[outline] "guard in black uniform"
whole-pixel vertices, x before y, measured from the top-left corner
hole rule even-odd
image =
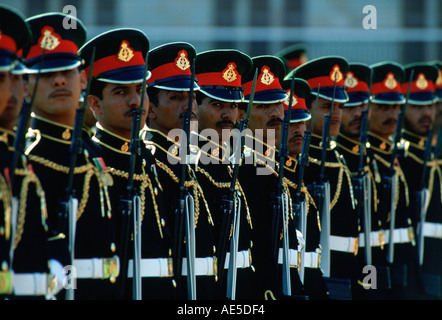
[[[87,98],[90,107],[97,119],[96,130],[91,142],[97,150],[96,154],[103,159],[112,184],[109,190],[113,211],[118,221],[116,232],[119,242],[122,271],[126,273],[120,275],[123,285],[121,289],[125,299],[162,300],[174,298],[173,273],[170,254],[172,246],[169,223],[167,223],[160,193],[161,186],[156,178],[155,161],[143,142],[139,140],[139,153],[133,147],[137,142],[130,140],[139,136],[139,132],[132,136],[132,130],[136,130],[136,123],[132,122],[136,112],[140,112],[139,130],[144,127],[147,116],[149,100],[146,94],[142,97],[142,82],[150,77],[149,71],[144,79],[145,58],[149,48],[149,41],[145,34],[137,29],[123,28],[108,31],[97,36],[86,43],[80,50],[80,55],[86,62],[86,70],[91,67],[88,62],[95,47],[95,56],[90,94]],[[133,216],[140,215],[141,233],[134,232],[138,227],[133,225]],[[141,255],[135,255],[138,236],[141,237]],[[131,170],[131,159],[133,159],[134,166]],[[137,199],[141,208],[137,210]]]
[[[319,233],[320,227],[320,223],[319,214],[315,203],[312,196],[307,189],[303,181],[301,181],[300,170],[301,155],[305,138],[307,127],[311,125],[311,115],[307,107],[311,102],[310,87],[306,80],[295,78],[290,125],[288,136],[288,149],[289,155],[284,166],[284,177],[288,179],[288,185],[294,205],[297,200],[302,206],[304,201],[306,206],[305,210],[306,218],[305,224],[302,222],[305,217],[299,216],[295,217],[298,233],[298,241],[304,247],[300,250],[301,254],[301,265],[299,269],[300,278],[303,283],[305,293],[311,300],[328,299],[328,291],[323,278],[323,274],[320,268],[320,251],[319,240],[314,236]],[[286,90],[288,97],[284,102],[285,116],[287,116],[288,104],[290,93],[291,79],[286,77],[281,86]],[[302,185],[299,195],[299,200],[297,197],[298,185]],[[308,165],[308,150],[306,150],[306,165]],[[298,216],[304,213],[299,211]]]
[[[35,91],[33,103],[30,135],[26,151],[33,169],[41,181],[46,194],[48,221],[48,227],[50,234],[51,249],[48,254],[51,261],[51,272],[56,273],[60,288],[65,289],[56,296],[61,299],[112,299],[117,297],[115,282],[118,272],[118,258],[116,254],[116,242],[112,231],[113,223],[107,188],[107,182],[84,146],[84,142],[88,137],[87,133],[81,131],[82,123],[76,120],[76,113],[79,106],[81,91],[87,87],[87,75],[78,69],[82,63],[77,50],[86,41],[86,31],[82,23],[77,19],[77,29],[67,29],[63,27],[63,21],[74,17],[59,13],[48,13],[27,18],[34,36],[31,47],[26,57],[26,63],[29,70],[29,78],[28,89],[31,94]],[[71,147],[78,141],[72,141],[74,132],[79,132],[80,141],[77,154]],[[69,186],[69,177],[73,178]]]
[[[374,177],[379,201],[377,206],[378,214],[381,220],[382,229],[386,230],[384,238],[387,262],[390,267],[391,281],[391,299],[415,299],[419,298],[421,287],[418,266],[415,230],[412,224],[412,213],[409,205],[410,199],[409,187],[402,168],[396,158],[392,160],[392,138],[395,134],[398,116],[405,99],[402,93],[401,85],[404,81],[405,74],[402,66],[394,62],[386,61],[370,66],[373,70],[372,97],[368,117],[368,137],[373,156],[370,164]],[[388,182],[390,175],[394,177],[390,187]],[[398,147],[398,154],[403,151],[403,144]]]
[[[202,187],[211,212],[215,227],[215,239],[217,240],[219,299],[225,298],[242,300],[251,298],[253,268],[252,243],[251,233],[253,226],[253,222],[246,198],[240,183],[236,182],[231,190],[235,161],[230,162],[231,150],[240,150],[238,134],[231,138],[231,131],[239,117],[239,105],[244,98],[241,80],[244,75],[251,71],[252,61],[249,56],[237,50],[229,49],[217,49],[197,54],[196,65],[196,76],[200,90],[196,92],[198,129],[197,139],[201,154],[195,168],[197,177]],[[231,258],[231,250],[237,242],[236,269],[229,269]],[[239,217],[239,229],[234,229],[237,224],[233,222],[234,209]],[[230,208],[229,201],[237,201],[236,208]],[[236,272],[236,281],[233,279]]]
[[[368,112],[367,108],[370,95],[371,69],[368,65],[361,63],[350,63],[348,72],[346,73],[344,82],[350,100],[344,104],[339,135],[336,137],[337,149],[345,158],[348,167],[352,174],[354,191],[357,202],[357,210],[361,228],[359,232],[359,249],[358,256],[361,268],[361,274],[358,289],[355,295],[355,299],[387,299],[390,285],[390,278],[389,269],[386,259],[386,252],[384,244],[385,232],[385,227],[378,211],[378,196],[373,173],[369,165],[372,154],[369,148],[366,125]],[[369,272],[363,270],[365,266],[375,266],[376,270],[375,277],[366,283],[364,279]],[[365,121],[365,131],[361,134],[362,121]],[[368,234],[370,240],[366,243],[365,239]]]
[[[331,299],[352,299],[352,290],[358,285],[356,276],[358,267],[357,261],[359,224],[355,208],[355,202],[350,172],[342,155],[336,150],[334,137],[338,136],[343,104],[349,100],[344,85],[344,76],[348,69],[348,63],[345,58],[337,56],[327,56],[312,60],[295,69],[296,76],[304,79],[310,84],[312,96],[318,95],[318,99],[312,131],[310,150],[310,163],[305,172],[305,182],[309,187],[320,212],[320,233],[315,235],[321,246],[321,269],[323,270]],[[329,185],[329,197],[322,197],[321,193],[325,195],[327,185]],[[328,127],[324,125],[327,116],[330,123]],[[318,190],[322,185],[324,190]]]
[[[0,98],[0,267],[0,297],[11,299],[40,299],[51,298],[55,292],[55,288],[50,288],[51,278],[49,272],[47,255],[45,221],[46,208],[44,192],[38,179],[28,166],[26,157],[20,157],[12,170],[14,150],[15,131],[24,96],[24,85],[23,74],[25,70],[21,60],[21,53],[29,46],[32,36],[29,26],[20,12],[6,5],[0,5]],[[28,201],[39,201],[38,206],[32,207]]]
[[[413,213],[413,225],[416,231],[417,239],[416,239],[425,292],[428,298],[440,299],[442,295],[442,204],[441,196],[442,182],[441,160],[435,158],[434,149],[430,146],[433,139],[436,117],[436,98],[434,85],[438,75],[438,67],[428,63],[416,63],[404,66],[406,80],[413,69],[414,71],[407,108],[405,112],[404,122],[403,137],[409,144],[407,150],[399,160],[409,186],[410,206]],[[408,87],[408,83],[403,83],[402,88],[404,95]]]
[[[301,157],[304,146],[304,142],[308,144],[305,136],[307,128],[311,123],[311,115],[307,107],[310,103],[311,96],[309,83],[301,78],[295,78],[292,104],[291,117],[288,135],[288,156],[284,166],[284,177],[287,181],[293,203],[294,209],[298,205],[305,205],[304,211],[296,212],[295,221],[298,237],[299,244],[298,249],[301,253],[301,265],[299,269],[300,278],[303,283],[305,294],[311,299],[315,300],[328,298],[328,293],[322,276],[322,272],[320,268],[320,253],[319,242],[314,242],[316,238],[311,236],[319,233],[320,223],[316,205],[312,196],[307,189],[304,183],[304,178],[301,174]],[[283,102],[286,116],[288,108],[291,82],[291,78],[286,77],[281,86],[286,90],[288,98]],[[308,149],[306,149],[305,162],[303,169],[308,165]],[[302,186],[298,193],[298,185]]]
[[[150,102],[147,126],[142,133],[142,137],[155,158],[158,176],[162,187],[160,191],[163,195],[166,206],[165,214],[171,226],[170,230],[173,241],[172,251],[174,279],[180,294],[176,299],[216,299],[217,264],[216,259],[216,242],[214,236],[214,224],[209,206],[203,190],[198,181],[193,168],[199,151],[197,145],[190,143],[188,157],[183,157],[187,148],[187,137],[184,137],[183,120],[186,112],[191,106],[190,133],[196,126],[196,110],[195,91],[200,90],[195,80],[191,83],[192,75],[192,62],[196,56],[196,50],[191,44],[183,42],[166,43],[149,51],[149,64],[152,75],[148,82],[148,94]],[[195,248],[194,271],[195,277],[189,272],[186,250],[192,246],[192,242]],[[189,235],[195,233],[194,239],[186,239],[184,243],[181,233],[186,224],[186,220],[183,212],[188,212],[189,225],[195,227],[190,229]],[[189,98],[191,86],[193,86],[193,95]],[[182,149],[181,143],[185,144]]]
[[[242,79],[245,98],[242,108],[248,108],[255,72],[257,71],[256,87],[245,141],[245,158],[239,172],[239,179],[247,198],[253,218],[253,265],[256,269],[253,290],[255,299],[290,299],[303,298],[303,290],[297,269],[300,264],[298,252],[298,244],[292,211],[290,205],[291,201],[286,180],[282,180],[280,187],[288,196],[288,201],[278,204],[277,200],[278,184],[278,168],[276,154],[276,148],[280,141],[281,126],[284,115],[284,108],[282,103],[287,97],[285,90],[280,86],[285,74],[285,67],[281,59],[270,55],[265,55],[252,58],[253,63],[252,70]],[[289,269],[290,285],[284,293],[283,266],[284,259],[283,240],[283,212],[288,216],[288,229],[287,266]],[[279,218],[281,223],[276,223]]]

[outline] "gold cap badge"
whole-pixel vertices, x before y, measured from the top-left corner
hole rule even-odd
[[[353,88],[359,83],[357,78],[356,78],[352,72],[348,72],[346,76],[345,83],[344,81],[345,86],[349,88]]]
[[[442,70],[440,69],[439,68],[437,80],[436,81],[436,85],[440,86],[441,84],[442,86]]]
[[[134,56],[134,50],[130,47],[128,42],[125,40],[124,39],[120,45],[120,49],[118,53],[118,59],[122,61],[127,62],[131,60]]]
[[[236,65],[234,62],[230,62],[227,67],[227,68],[223,70],[222,76],[227,82],[231,82],[236,80],[238,77],[238,73],[236,69]]]
[[[284,100],[284,104],[288,106],[290,98],[290,90],[289,88],[286,92],[287,98],[288,99]],[[291,107],[295,106],[298,102],[297,98],[295,94],[293,94]]]
[[[395,78],[394,74],[390,72],[391,73],[388,73],[384,81],[384,86],[389,89],[395,89],[398,84],[397,80]]]
[[[260,76],[260,80],[263,84],[268,85],[270,85],[274,80],[275,79],[274,74],[270,72],[270,68],[266,66],[265,65],[262,69],[262,71]]]
[[[420,73],[416,82],[416,87],[422,90],[426,89],[428,86],[428,82],[423,73]]]
[[[175,60],[175,65],[180,69],[184,71],[190,68],[190,62],[187,57],[188,54],[186,50],[181,50],[178,54],[177,58]]]
[[[330,73],[330,78],[333,82],[334,81],[338,82],[343,79],[343,75],[341,71],[340,70],[339,65],[335,64],[337,65],[334,65]]]
[[[45,26],[42,30],[41,32],[42,36],[40,39],[40,47],[47,50],[54,50],[61,42],[61,38],[58,34],[54,33],[53,28],[49,27],[50,26]]]

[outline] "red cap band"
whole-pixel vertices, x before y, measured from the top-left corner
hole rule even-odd
[[[426,79],[424,74],[420,73],[417,77],[417,79],[411,83],[410,90],[410,92],[433,91],[435,90],[435,89],[433,81],[429,80]],[[407,93],[409,82],[406,82],[401,85],[402,89],[402,93],[405,94]]]
[[[145,62],[141,52],[134,52],[133,56],[130,60],[126,61],[119,58],[118,55],[113,55],[106,57],[100,59],[94,62],[92,76],[94,77],[105,72],[127,67],[136,66],[144,66]],[[85,69],[87,74],[89,74],[89,66]]]
[[[232,62],[221,72],[212,72],[197,74],[196,76],[198,80],[198,85],[203,86],[208,86],[212,85],[215,86],[220,85],[222,86],[241,87],[241,76],[236,69],[236,64]]]
[[[11,37],[5,34],[2,34],[1,29],[0,31],[0,49],[9,50],[7,51],[15,52],[17,49],[16,43],[14,39]]]
[[[42,27],[41,34],[42,34],[37,43],[37,44],[32,46],[28,54],[27,59],[28,60],[38,57],[43,55],[43,50],[45,54],[53,53],[67,53],[71,54],[78,55],[78,47],[73,41],[67,40],[62,39],[58,34],[54,32],[52,27],[48,26]]]
[[[256,85],[255,92],[258,92],[275,89],[282,90],[282,86],[281,85],[278,77],[275,77],[273,73],[271,72],[269,67],[265,66],[261,67],[261,72],[258,76]],[[249,81],[243,85],[244,89],[244,95],[250,95],[252,89],[253,81]]]

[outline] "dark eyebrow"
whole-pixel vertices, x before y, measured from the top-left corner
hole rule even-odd
[[[122,85],[118,85],[112,88],[111,91],[112,92],[114,92],[119,90],[123,90],[127,89],[128,86],[126,85],[120,84]]]

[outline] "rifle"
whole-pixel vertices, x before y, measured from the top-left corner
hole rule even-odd
[[[173,251],[174,255],[174,270],[177,276],[177,281],[179,281],[183,268],[182,263],[182,244],[184,240],[184,229],[185,227],[186,247],[186,253],[187,287],[188,299],[192,300],[196,300],[196,286],[195,263],[195,233],[193,196],[188,194],[187,188],[185,185],[187,171],[189,171],[188,164],[190,137],[190,121],[192,113],[194,85],[195,79],[195,59],[193,59],[191,66],[191,76],[189,98],[187,111],[181,115],[183,119],[182,124],[182,133],[180,141],[181,169],[181,173],[179,189],[180,194],[178,201],[178,205],[175,211],[175,235]]]
[[[219,243],[218,258],[219,282],[222,283],[222,280],[226,256],[228,238],[229,238],[230,227],[233,220],[233,234],[230,243],[230,251],[228,273],[227,288],[226,297],[234,301],[236,292],[236,270],[237,272],[236,258],[238,249],[239,239],[240,213],[241,203],[236,188],[236,183],[238,179],[239,169],[244,155],[245,135],[249,120],[254,98],[258,72],[256,68],[245,118],[241,122],[239,135],[237,139],[240,141],[236,146],[231,183],[229,189],[227,196],[222,199],[223,217]]]
[[[129,240],[132,230],[134,241],[133,248],[133,289],[132,294],[133,300],[142,300],[142,284],[140,270],[141,266],[141,199],[134,186],[133,181],[137,159],[141,154],[140,132],[141,118],[143,110],[144,100],[146,89],[146,77],[148,69],[148,53],[146,53],[143,77],[140,106],[133,109],[132,114],[133,119],[131,131],[129,168],[128,173],[128,183],[126,189],[127,194],[125,198],[120,199],[120,208],[122,213],[123,221],[122,245],[121,250],[123,251],[122,256],[122,284],[127,276],[128,262],[127,254]],[[132,228],[130,223],[132,217]]]
[[[426,176],[427,172],[427,164],[430,159],[432,155],[432,143],[434,133],[437,128],[437,124],[436,117],[432,127],[429,131],[427,135],[424,152],[423,159],[423,166],[422,173],[419,186],[416,192],[416,217],[420,222],[418,226],[418,247],[419,261],[421,266],[423,264],[424,252],[424,237],[423,230],[426,218],[427,211],[430,197],[429,190],[425,185]],[[437,150],[434,150],[433,154],[435,154]],[[438,137],[440,139],[440,131]],[[436,143],[436,147],[438,146]]]
[[[364,245],[365,255],[365,261],[366,265],[372,265],[372,255],[370,239],[371,229],[371,187],[370,180],[364,169],[366,163],[365,159],[366,149],[366,145],[368,141],[367,127],[368,111],[370,106],[370,102],[372,78],[372,69],[370,72],[369,97],[366,110],[362,111],[361,120],[359,142],[359,157],[358,168],[356,177],[352,179],[353,187],[354,185],[355,196],[357,200],[357,204],[356,208],[359,219],[363,213],[365,246]]]
[[[333,91],[330,112],[329,114],[324,115],[324,120],[322,134],[322,140],[321,161],[319,179],[319,183],[314,185],[314,193],[318,202],[318,208],[320,208],[321,225],[320,242],[322,248],[321,255],[321,265],[324,273],[324,277],[330,277],[330,252],[329,243],[331,222],[330,221],[330,183],[324,176],[327,149],[330,145],[330,133],[331,117],[333,113],[337,76],[335,72]]]
[[[288,203],[288,195],[283,189],[284,163],[288,153],[288,142],[287,140],[292,108],[292,107],[295,73],[293,73],[291,81],[291,86],[288,106],[287,117],[284,118],[280,136],[279,165],[279,170],[276,194],[274,198],[272,226],[272,239],[273,257],[275,265],[278,266],[279,247],[278,243],[281,225],[281,217],[282,215],[283,229],[283,242],[282,277],[282,289],[284,295],[291,296],[290,262],[289,257],[288,212],[289,208]]]
[[[77,161],[77,156],[83,151],[82,142],[83,142],[82,135],[82,130],[84,122],[84,115],[87,104],[87,97],[89,93],[95,53],[95,46],[93,50],[90,63],[90,68],[88,78],[88,83],[84,100],[81,107],[77,108],[73,132],[71,139],[70,150],[70,161],[67,186],[65,190],[65,199],[59,203],[59,209],[58,214],[59,216],[60,230],[65,230],[66,220],[68,225],[68,246],[71,262],[74,263],[75,251],[75,242],[76,222],[78,207],[78,200],[75,195],[75,191],[73,187],[74,172]],[[66,292],[66,300],[74,300],[74,292],[75,286],[71,285]]]
[[[301,252],[301,263],[299,272],[302,283],[304,283],[305,268],[304,265],[305,263],[304,258],[306,249],[307,241],[307,213],[305,205],[305,200],[301,201],[301,190],[304,178],[304,171],[305,167],[309,165],[309,150],[310,146],[311,134],[313,127],[316,109],[318,101],[318,94],[315,100],[315,103],[313,113],[311,118],[310,129],[305,131],[304,133],[302,150],[299,158],[298,167],[297,188],[295,192],[293,204],[293,210],[295,217],[295,219],[299,222],[295,223],[300,226],[299,228],[305,240],[305,244]],[[318,92],[320,88],[320,84],[318,85]]]
[[[393,142],[393,146],[390,160],[388,169],[386,175],[384,175],[382,184],[384,194],[389,194],[390,192],[391,197],[390,201],[391,207],[391,211],[389,235],[389,244],[387,256],[387,262],[393,263],[394,259],[394,249],[393,236],[395,225],[396,212],[395,203],[396,191],[398,182],[398,178],[396,172],[395,174],[394,165],[396,161],[398,149],[402,136],[402,130],[405,114],[406,108],[408,104],[412,80],[413,79],[414,69],[412,69],[410,75],[405,103],[402,106],[398,116],[397,123],[394,135]]]

